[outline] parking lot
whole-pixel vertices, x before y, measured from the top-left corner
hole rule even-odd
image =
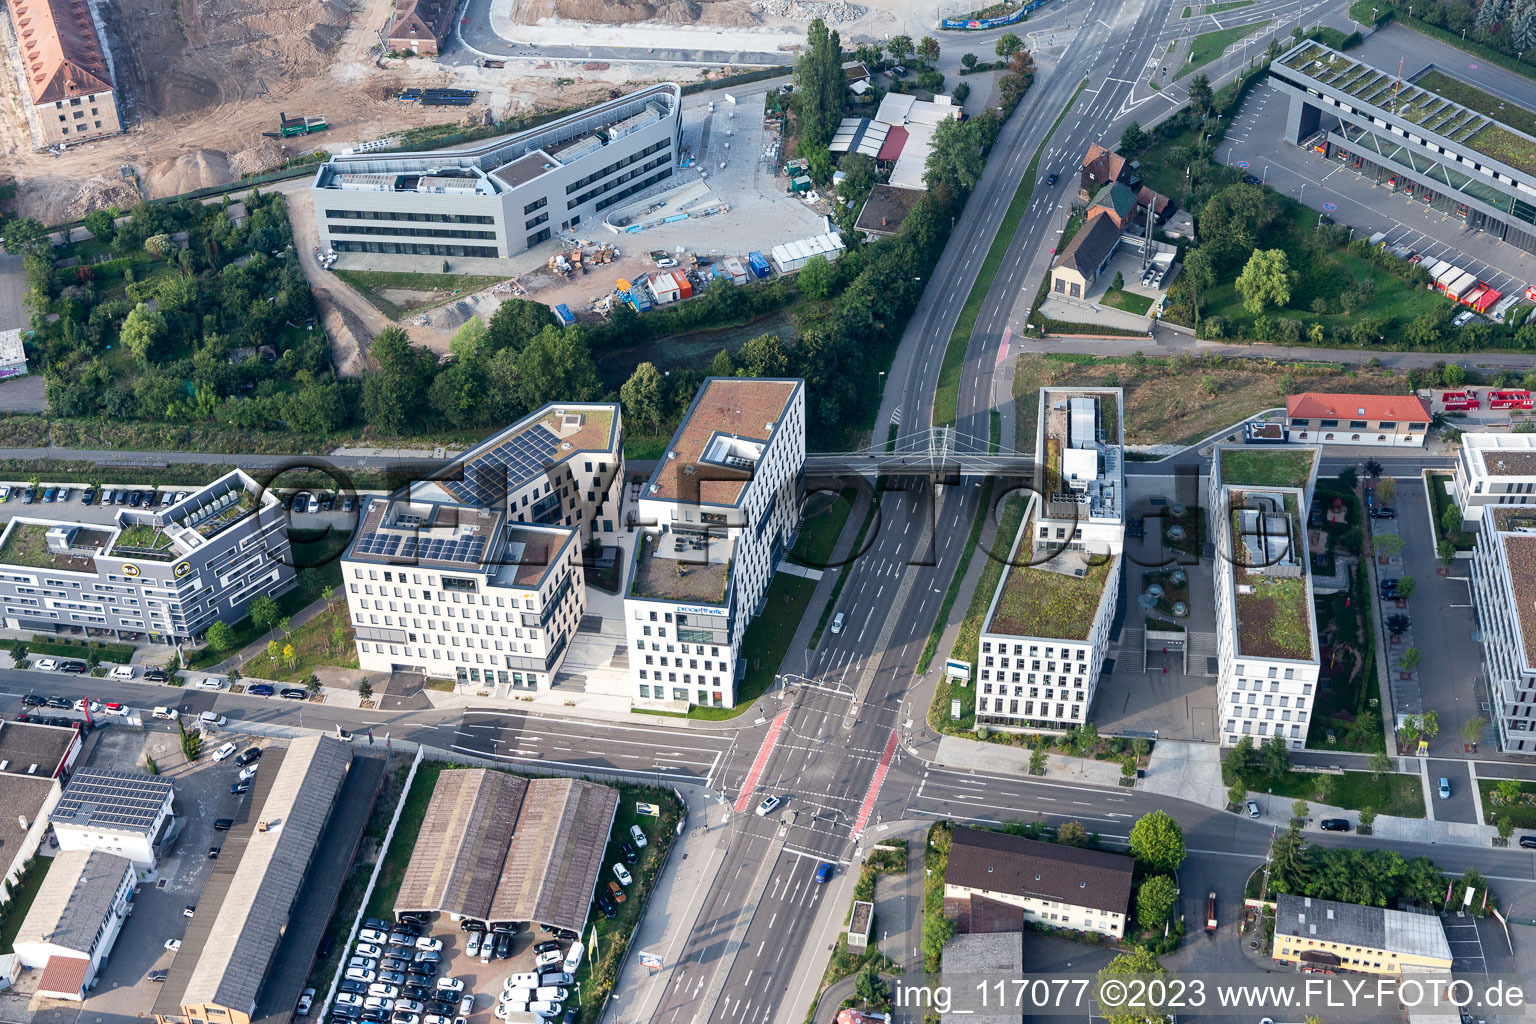
[[[152,499],[136,507],[125,502],[109,505],[95,499],[89,506],[82,500],[86,489],[82,484],[63,486],[53,502],[44,501],[41,492],[31,505],[24,502],[20,493],[26,486],[26,482],[14,481],[8,483],[0,482],[0,487],[10,488],[5,501],[0,501],[0,529],[11,517],[20,516],[30,518],[107,525],[114,524],[118,511],[156,512],[169,505],[162,500],[166,494],[183,495],[197,489],[191,485],[169,487],[157,490],[147,485],[115,485],[105,481],[102,486],[107,490],[119,490],[129,493],[137,492],[148,496]],[[349,513],[340,507],[321,512],[294,511],[290,512],[290,528],[302,530],[333,528],[350,529],[356,522],[356,512]]]

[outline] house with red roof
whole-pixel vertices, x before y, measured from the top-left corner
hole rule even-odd
[[[1342,444],[1399,447],[1423,447],[1432,418],[1430,404],[1414,395],[1379,395],[1303,393],[1287,397],[1286,424],[1290,441],[1302,443]]]

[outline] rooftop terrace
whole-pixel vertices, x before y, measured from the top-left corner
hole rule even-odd
[[[688,534],[668,533],[657,535],[643,533],[637,547],[630,593],[632,597],[661,599],[721,606],[725,604],[734,542],[729,538],[713,534],[698,538],[705,544],[703,548],[694,547]]]
[[[1007,569],[991,619],[983,631],[990,634],[1070,640],[1086,640],[1092,628],[1102,596],[1112,571],[1118,571],[1119,555],[1090,566],[1081,551],[1063,551],[1048,562],[1032,566],[1016,565]],[[1035,522],[1032,518],[1024,526],[1025,535],[1020,547],[1029,544]]]
[[[1420,86],[1401,80],[1397,75],[1371,67],[1321,44],[1304,43],[1280,59],[1284,66],[1311,77],[1358,100],[1398,116],[1440,136],[1517,169],[1536,174],[1536,140],[1488,117]]]
[[[14,565],[36,568],[92,573],[96,571],[94,558],[84,553],[105,546],[112,534],[106,529],[82,527],[76,537],[75,543],[69,552],[55,552],[48,550],[47,533],[51,529],[73,525],[68,523],[46,524],[13,521],[0,548],[0,564]]]

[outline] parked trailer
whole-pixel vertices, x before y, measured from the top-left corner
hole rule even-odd
[[[1496,409],[1513,409],[1530,410],[1534,407],[1532,393],[1528,390],[1503,390],[1487,392],[1488,406],[1491,410]]]
[[[1480,294],[1466,296],[1463,301],[1478,313],[1486,313],[1496,305],[1503,297],[1503,293],[1479,281],[1482,290]]]
[[[1464,272],[1459,276],[1445,285],[1445,294],[1454,300],[1459,301],[1471,291],[1477,284],[1477,279],[1475,275],[1469,272]]]
[[[1216,894],[1209,891],[1207,905],[1207,916],[1206,931],[1211,932],[1216,931],[1218,924],[1216,906]]]
[[[1471,389],[1462,391],[1450,391],[1442,392],[1441,397],[1443,408],[1447,411],[1462,411],[1479,409],[1481,405],[1477,392]]]

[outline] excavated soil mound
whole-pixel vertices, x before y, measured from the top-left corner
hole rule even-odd
[[[234,178],[227,154],[218,150],[202,149],[153,164],[145,176],[145,184],[152,195],[173,195],[228,182]]]
[[[729,26],[747,26],[757,24],[757,18],[738,0],[603,0],[519,0],[514,6],[514,20],[523,24],[536,24],[540,18],[552,17],[574,21],[619,24],[650,22],[685,25],[702,24]]]

